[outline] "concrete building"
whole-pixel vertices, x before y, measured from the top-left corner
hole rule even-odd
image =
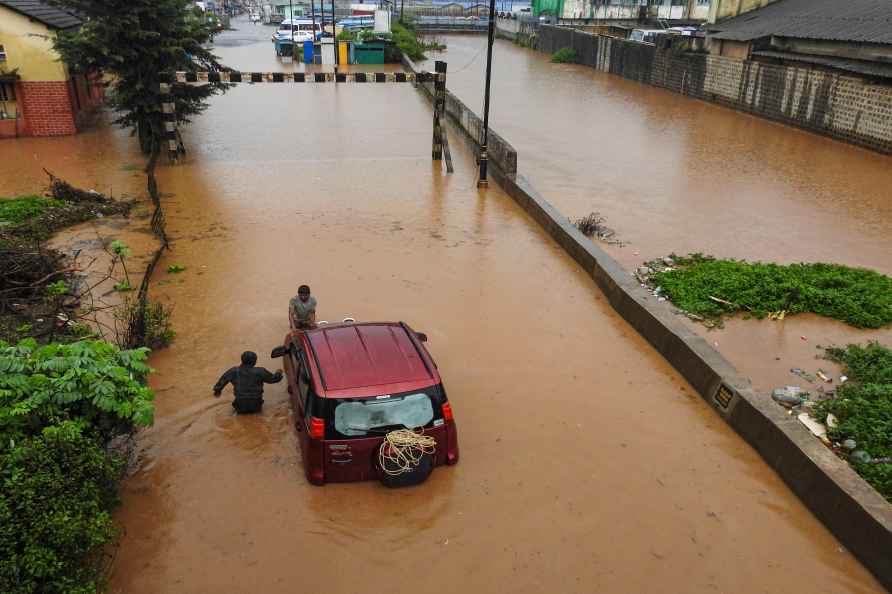
[[[50,6],[42,0],[0,0],[0,138],[24,136],[55,136],[75,134],[83,116],[94,109],[104,99],[104,90],[98,77],[71,73],[52,47],[52,38],[56,31],[80,27],[81,20],[69,13]]]
[[[764,63],[835,71],[849,75],[853,74],[887,84],[892,83],[892,4],[887,0],[776,0],[745,15],[718,21],[708,27],[708,43],[711,54],[742,60],[751,60]]]
[[[533,0],[533,12],[535,16],[547,15],[566,20],[613,20],[634,21],[657,20],[690,21],[706,21],[709,16],[712,2],[717,0]]]

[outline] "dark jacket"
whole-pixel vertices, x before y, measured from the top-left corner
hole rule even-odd
[[[247,400],[263,399],[263,383],[277,383],[282,380],[283,376],[281,371],[273,373],[262,367],[243,365],[226,370],[214,387],[214,393],[219,394],[227,384],[232,383],[236,400],[249,399]]]

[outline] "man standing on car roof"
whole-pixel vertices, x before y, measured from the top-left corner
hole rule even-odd
[[[292,325],[295,329],[302,330],[308,330],[316,327],[316,310],[317,302],[315,298],[311,296],[309,285],[301,285],[298,290],[298,294],[290,300],[291,320]]]
[[[237,367],[232,367],[223,374],[213,388],[214,397],[220,397],[223,389],[227,384],[232,383],[234,390],[234,399],[232,405],[238,414],[256,413],[261,411],[263,403],[263,383],[277,383],[284,378],[281,370],[271,373],[263,367],[256,367],[257,356],[255,352],[247,351],[241,355],[241,365]]]

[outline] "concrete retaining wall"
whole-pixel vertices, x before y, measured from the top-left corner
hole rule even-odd
[[[495,158],[490,160],[492,177],[592,278],[607,297],[613,308],[650,343],[763,458],[822,522],[879,580],[888,590],[892,587],[892,506],[846,464],[818,441],[793,417],[786,414],[769,399],[756,395],[747,379],[702,338],[689,329],[639,285],[612,257],[583,235],[522,176],[516,173],[516,151],[490,130],[490,138],[497,137],[511,153],[508,163],[514,168],[506,171]],[[449,114],[476,151],[479,128],[468,123],[479,119],[449,93],[454,108]],[[405,59],[406,67],[417,73],[414,63]],[[427,95],[432,98],[431,90],[425,88]]]
[[[473,139],[475,148],[479,148],[479,143],[482,135],[483,125],[482,119],[447,89],[446,102],[446,111],[468,136]],[[491,163],[495,163],[499,168],[511,175],[516,174],[517,170],[517,152],[507,141],[490,128],[488,135],[488,158]],[[421,71],[409,58],[404,56],[403,61],[404,66],[412,72],[417,73]],[[433,83],[424,83],[417,86],[426,93],[429,98],[433,98]],[[448,85],[448,71],[447,73],[447,87]]]
[[[579,63],[610,73],[721,104],[853,143],[885,153],[892,153],[892,86],[873,84],[858,78],[828,71],[765,64],[697,53],[692,53],[599,35],[564,27],[542,25],[539,29],[538,49],[549,54],[567,46],[576,49]]]

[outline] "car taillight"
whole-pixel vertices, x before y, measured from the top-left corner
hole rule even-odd
[[[453,411],[449,402],[447,402],[442,405],[442,409],[443,419],[446,421],[453,421],[454,419]]]
[[[308,434],[310,438],[315,439],[323,439],[325,434],[325,425],[324,420],[316,417],[311,417],[309,429]]]

